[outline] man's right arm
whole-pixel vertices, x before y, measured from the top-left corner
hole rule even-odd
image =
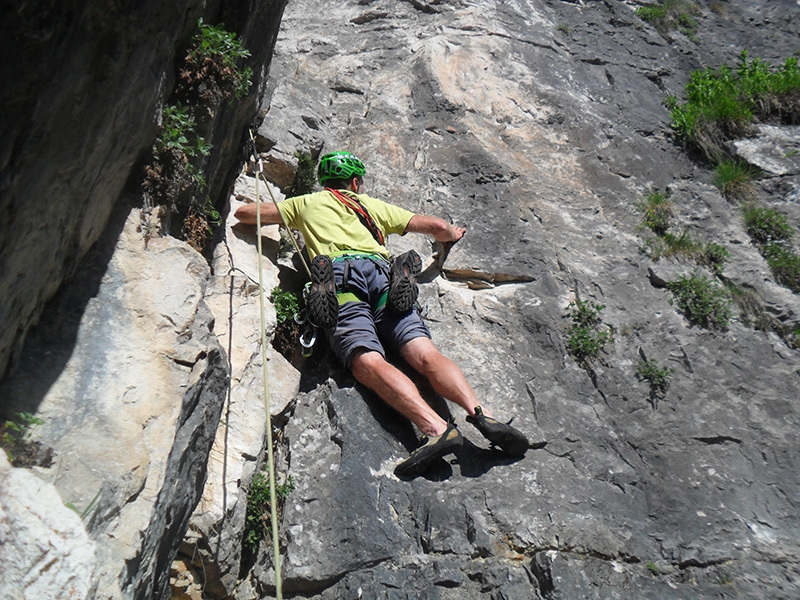
[[[258,205],[255,203],[250,203],[242,206],[235,211],[234,217],[242,223],[248,225],[257,225],[257,213]],[[260,219],[262,225],[277,224],[283,223],[279,211],[274,203],[261,203]]]
[[[423,215],[414,215],[407,225],[404,233],[410,232],[427,234],[431,236],[439,242],[456,242],[460,240],[466,232],[465,228],[454,226],[440,218]]]

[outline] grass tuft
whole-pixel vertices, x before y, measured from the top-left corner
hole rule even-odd
[[[730,200],[751,201],[755,196],[755,190],[752,183],[760,174],[759,170],[741,159],[723,159],[715,168],[714,184],[721,192],[726,199]]]

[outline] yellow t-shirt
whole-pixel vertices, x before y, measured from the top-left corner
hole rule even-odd
[[[324,253],[331,257],[352,252],[379,254],[387,258],[389,254],[386,248],[378,243],[352,210],[348,208],[327,190],[315,193],[289,198],[279,203],[278,207],[286,224],[302,233],[310,258]],[[386,237],[390,234],[402,234],[414,213],[363,194],[356,196]]]

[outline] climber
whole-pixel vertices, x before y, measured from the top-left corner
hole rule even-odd
[[[363,184],[365,168],[361,160],[347,152],[333,152],[322,156],[318,169],[318,178],[325,191],[289,198],[277,204],[261,203],[261,224],[284,223],[302,233],[310,260],[311,283],[306,299],[309,319],[315,324],[327,329],[331,347],[357,380],[414,423],[423,435],[422,444],[394,470],[399,477],[418,476],[437,458],[451,453],[464,442],[455,424],[442,419],[422,397],[413,382],[400,370],[386,360],[385,347],[399,352],[409,365],[428,379],[437,393],[464,408],[468,414],[467,418],[492,444],[511,456],[522,456],[528,448],[527,438],[515,428],[496,420],[482,407],[460,368],[438,350],[432,342],[429,330],[414,307],[418,290],[416,279],[422,267],[420,256],[412,250],[397,257],[390,263],[384,239],[389,234],[424,233],[443,243],[459,241],[467,231],[436,217],[416,214],[366,195]],[[257,204],[239,207],[234,216],[244,225],[256,224]]]

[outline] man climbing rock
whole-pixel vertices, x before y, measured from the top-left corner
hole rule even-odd
[[[314,324],[327,329],[331,347],[357,380],[414,423],[424,436],[421,446],[397,466],[394,473],[404,478],[421,474],[437,458],[451,453],[464,442],[454,422],[448,423],[432,409],[409,378],[386,359],[386,349],[398,352],[409,365],[428,379],[437,393],[466,409],[468,420],[493,444],[509,455],[522,456],[528,448],[527,438],[516,429],[493,418],[483,409],[460,368],[436,348],[427,327],[414,307],[418,291],[416,279],[422,268],[420,257],[412,250],[390,261],[384,240],[388,234],[424,233],[443,243],[459,241],[467,231],[436,217],[416,214],[364,194],[363,176],[366,170],[361,160],[347,152],[334,152],[322,156],[318,169],[318,178],[325,191],[290,198],[278,204],[261,204],[261,224],[277,224],[283,222],[302,233],[311,262],[310,268],[312,280],[306,299],[310,319]],[[238,209],[234,215],[243,224],[256,224],[257,205],[249,204]]]

